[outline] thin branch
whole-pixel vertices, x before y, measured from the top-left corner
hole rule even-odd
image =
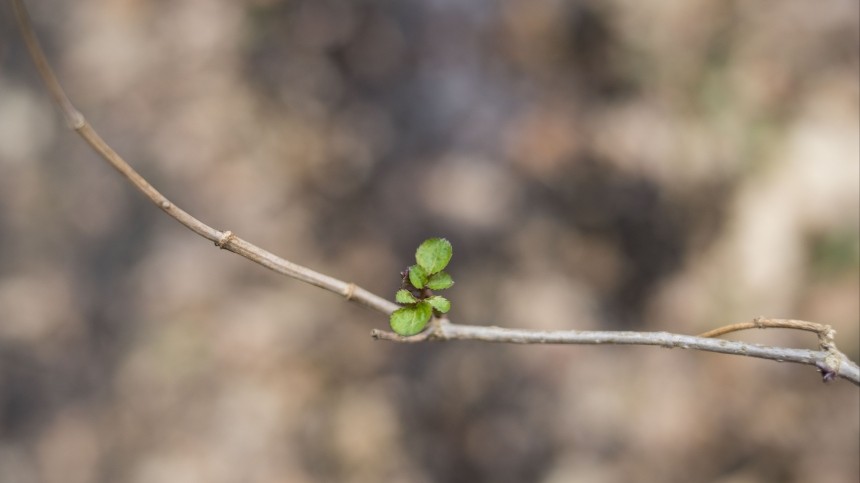
[[[660,332],[594,331],[542,331],[452,324],[446,320],[434,319],[425,331],[415,336],[403,337],[391,332],[375,330],[371,334],[376,339],[407,343],[428,341],[471,340],[487,342],[529,344],[589,344],[654,345],[669,348],[692,349],[813,365],[821,371],[826,382],[838,376],[860,385],[860,368],[838,350],[833,342],[834,331],[825,326],[809,322],[757,319],[750,323],[736,324],[711,331],[698,337]],[[209,226],[175,205],[150,184],[104,141],[69,100],[41,48],[22,0],[11,0],[26,46],[49,92],[70,126],[101,156],[159,208],[195,233],[215,243],[217,247],[233,252],[274,271],[341,295],[347,299],[388,315],[399,307],[395,304],[356,285],[320,273],[286,260],[238,237],[229,230],[221,231]],[[773,347],[709,338],[731,332],[756,327],[783,327],[813,331],[819,334],[820,351]]]
[[[812,332],[819,334],[825,333],[831,328],[825,325],[807,321],[788,319],[769,319],[762,317],[756,317],[753,321],[727,325],[701,334],[697,337],[710,338],[716,337],[733,332],[757,328],[783,328],[800,330]]]
[[[397,309],[397,305],[354,284],[339,280],[286,260],[236,236],[230,231],[220,231],[204,223],[172,203],[135,170],[103,140],[71,102],[51,68],[36,36],[23,0],[12,0],[12,4],[27,48],[49,92],[71,127],[104,159],[127,179],[153,203],[180,223],[199,235],[215,243],[218,247],[233,252],[274,271],[341,295],[349,300],[387,314]]]
[[[828,335],[827,343],[823,343],[820,351],[766,346],[742,342],[661,332],[603,331],[547,331],[505,328],[493,326],[478,326],[454,324],[444,319],[436,319],[425,331],[414,336],[403,337],[389,331],[373,330],[371,334],[374,339],[405,343],[414,343],[426,341],[441,341],[464,340],[498,343],[531,344],[616,345],[638,345],[697,350],[811,365],[819,369],[827,382],[838,376],[860,386],[860,367],[836,349],[832,342],[833,330]]]

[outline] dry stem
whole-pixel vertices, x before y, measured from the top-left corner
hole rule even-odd
[[[837,350],[833,340],[833,332],[828,326],[802,321],[757,318],[752,322],[727,326],[705,333],[698,337],[660,332],[596,331],[541,331],[452,324],[446,320],[434,320],[423,333],[410,337],[403,337],[387,331],[374,330],[371,335],[377,339],[408,343],[432,340],[473,340],[477,341],[526,344],[594,344],[655,345],[670,348],[692,349],[813,365],[821,371],[826,382],[838,376],[860,385],[860,367]],[[354,284],[339,280],[286,260],[238,237],[229,230],[220,231],[205,224],[171,202],[148,182],[102,139],[70,101],[49,64],[39,44],[22,0],[11,0],[27,48],[50,94],[70,125],[90,146],[159,208],[195,233],[211,241],[218,247],[233,252],[274,271],[335,293],[385,314],[389,314],[399,307],[395,304]],[[710,338],[739,330],[766,327],[779,327],[813,331],[819,334],[820,351],[765,346]]]
[[[238,237],[228,230],[222,232],[204,223],[172,203],[135,170],[103,140],[70,101],[49,64],[35,34],[25,6],[21,0],[11,0],[27,48],[49,92],[69,124],[96,152],[125,177],[154,204],[176,220],[197,234],[211,241],[221,248],[231,251],[274,271],[336,293],[358,303],[388,314],[398,308],[395,304],[353,284],[339,280],[286,260]]]
[[[757,328],[784,328],[808,331],[823,334],[830,330],[829,326],[807,321],[788,319],[769,319],[762,317],[757,317],[752,321],[728,325],[700,334],[699,337],[708,338],[716,337],[738,331]]]

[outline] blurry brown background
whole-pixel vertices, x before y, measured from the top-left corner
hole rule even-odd
[[[426,236],[447,236],[454,244],[453,321],[546,329],[633,329],[694,333],[761,315],[812,320],[835,326],[841,349],[857,361],[859,305],[858,3],[854,0],[809,1],[424,1],[29,0],[44,46],[74,102],[109,142],[173,201],[218,229],[226,229],[292,260],[391,298],[416,247]],[[148,203],[63,125],[36,76],[5,2],[0,10],[0,483],[166,482],[856,482],[860,476],[860,391],[844,380],[824,386],[813,368],[704,353],[628,347],[521,347],[467,343],[403,346],[370,340],[369,329],[386,327],[388,319],[325,292],[269,272],[194,236]],[[813,335],[767,331],[736,335],[746,341],[814,348]]]

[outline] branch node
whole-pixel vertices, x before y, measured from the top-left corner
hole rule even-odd
[[[823,361],[817,361],[815,364],[822,375],[822,379],[824,383],[830,382],[836,379],[840,369],[842,361],[842,357],[838,353],[830,352]]]
[[[80,131],[86,125],[86,121],[84,117],[81,112],[69,106],[69,111],[66,116],[68,125],[70,128],[76,131]]]
[[[171,208],[172,205],[171,202],[165,199],[166,200],[161,201],[160,206],[163,210],[167,210]]]
[[[236,238],[235,234],[232,231],[228,230],[223,232],[221,236],[215,243],[216,246],[222,249],[224,249],[226,245]]]
[[[346,288],[344,294],[343,294],[348,301],[352,300],[355,294],[357,287],[355,283],[349,283]]]
[[[832,329],[832,327],[828,325],[824,325],[818,333],[819,345],[822,350],[829,351],[835,350],[835,342],[834,342],[836,331]]]

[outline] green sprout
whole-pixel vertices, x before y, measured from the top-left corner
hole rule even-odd
[[[449,241],[443,238],[431,238],[423,242],[416,251],[416,263],[402,272],[402,285],[395,295],[395,301],[403,307],[390,314],[390,327],[399,335],[408,336],[417,334],[423,330],[433,315],[439,316],[450,311],[451,303],[444,297],[432,294],[434,290],[443,290],[451,287],[454,283],[450,275],[443,271],[451,259],[453,250]]]

